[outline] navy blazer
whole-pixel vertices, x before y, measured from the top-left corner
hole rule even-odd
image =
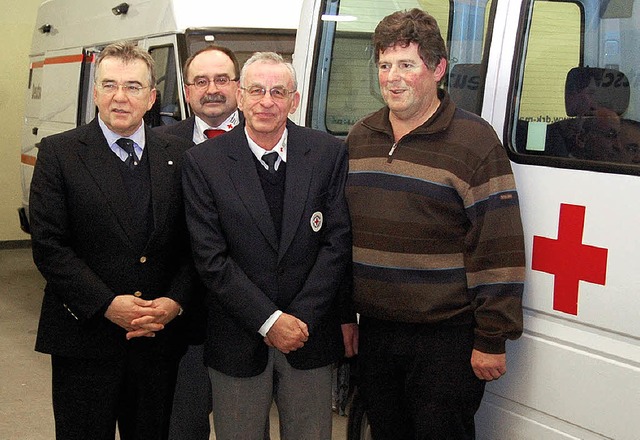
[[[343,285],[351,259],[351,237],[350,220],[344,192],[348,168],[347,152],[343,142],[328,134],[298,126],[288,121],[287,162],[281,238],[279,242],[253,158],[242,124],[228,133],[195,146],[187,152],[183,170],[186,213],[196,267],[207,289],[208,315],[208,336],[205,345],[205,361],[207,365],[228,375],[239,377],[253,376],[262,373],[267,364],[268,348],[258,330],[272,313],[279,309],[300,319],[308,325],[310,336],[304,347],[286,355],[290,364],[297,369],[309,369],[328,365],[344,355],[339,304],[342,299],[338,292]]]
[[[178,316],[153,338],[137,338],[128,342],[124,339],[126,331],[104,317],[106,309],[115,295],[141,293],[144,300],[163,296],[170,297],[189,309],[195,273],[190,255],[181,191],[181,166],[184,153],[193,143],[171,136],[161,136],[147,128],[144,153],[149,159],[154,230],[142,252],[135,247],[129,198],[120,173],[121,161],[110,149],[96,119],[85,126],[42,139],[31,185],[30,210],[34,261],[46,280],[46,284],[36,344],[37,351],[71,357],[100,358],[123,354],[126,343],[133,343],[161,352],[178,355],[186,348],[183,324]]]
[[[195,122],[195,116],[192,115],[188,118],[184,120],[168,125],[163,125],[155,127],[154,126],[154,130],[160,133],[169,134],[180,137],[184,139],[193,140],[193,133]]]

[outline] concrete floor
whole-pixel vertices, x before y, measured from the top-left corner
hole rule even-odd
[[[51,404],[50,371],[50,360],[48,356],[33,351],[44,281],[32,262],[31,249],[1,249],[0,257],[0,440],[50,440],[54,438],[54,425]],[[332,439],[346,439],[346,418],[334,414]],[[271,417],[271,440],[279,440],[277,414],[274,407]]]

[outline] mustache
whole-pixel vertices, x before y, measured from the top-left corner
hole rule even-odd
[[[211,103],[219,103],[224,104],[227,100],[225,96],[221,94],[217,93],[213,94],[206,94],[200,99],[200,103],[204,105],[204,104]]]

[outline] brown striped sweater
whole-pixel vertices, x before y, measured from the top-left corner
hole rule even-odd
[[[489,124],[477,116],[456,107],[446,92],[440,90],[441,106],[429,120],[399,140],[393,154],[389,156],[394,140],[387,107],[362,119],[351,130],[347,139],[350,159],[350,171],[346,190],[352,219],[353,241],[354,299],[357,311],[363,315],[386,320],[434,325],[473,325],[475,329],[475,348],[486,353],[504,353],[506,339],[516,339],[522,332],[522,298],[524,275],[524,243],[517,195],[509,160],[498,138]]]

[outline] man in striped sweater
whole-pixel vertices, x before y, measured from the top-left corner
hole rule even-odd
[[[360,390],[375,439],[474,439],[474,415],[480,403],[486,381],[497,379],[506,372],[505,339],[517,339],[522,331],[522,297],[524,273],[524,245],[517,195],[509,161],[492,127],[477,116],[456,107],[446,92],[438,87],[447,67],[447,51],[435,19],[419,9],[393,13],[378,24],[373,37],[381,92],[387,106],[356,123],[347,139],[351,163],[347,191],[353,227],[354,298],[360,317]]]

